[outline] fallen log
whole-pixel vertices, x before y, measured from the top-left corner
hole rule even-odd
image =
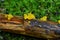
[[[4,17],[4,15],[6,15],[6,14],[0,14],[0,30],[7,31],[7,32],[11,32],[11,33],[23,34],[23,35],[33,36],[33,37],[38,37],[38,38],[57,38],[57,37],[60,37],[60,30],[59,30],[60,29],[60,27],[58,26],[58,23],[52,22],[51,21],[43,22],[42,21],[38,21],[38,20],[30,20],[30,23],[29,23],[29,20],[24,20],[23,17],[15,16],[10,21],[7,20],[7,18]],[[59,32],[58,32],[59,31]]]

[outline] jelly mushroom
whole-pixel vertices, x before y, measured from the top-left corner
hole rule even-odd
[[[28,17],[28,15],[26,14],[24,14],[24,19],[27,19]]]
[[[24,19],[26,19],[30,20],[35,19],[35,15],[30,12],[30,13],[27,14],[29,15],[25,14],[24,15]]]
[[[47,21],[47,16],[43,16],[41,19],[40,17],[40,21]]]
[[[60,20],[58,20],[59,25],[60,24]]]
[[[8,20],[12,20],[10,19],[13,18],[13,15],[11,14],[6,15],[5,16]]]
[[[28,20],[35,19],[35,15],[30,12],[29,14],[28,12]]]

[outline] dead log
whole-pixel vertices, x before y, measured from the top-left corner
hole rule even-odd
[[[9,21],[7,20],[7,18],[4,17],[4,15],[6,15],[6,14],[0,14],[0,30],[7,31],[7,32],[11,32],[11,33],[23,34],[23,35],[33,36],[33,37],[38,37],[38,38],[56,38],[56,37],[60,37],[58,34],[55,33],[56,30],[59,29],[60,27],[57,26],[57,23],[51,22],[51,21],[47,21],[47,22],[41,22],[41,21],[38,21],[39,22],[39,25],[37,24],[37,25],[33,26],[30,23],[28,23],[28,20],[24,20],[23,17],[15,16]],[[53,26],[53,29],[52,28],[48,28],[51,27],[51,25]],[[45,25],[44,27],[43,25]],[[46,27],[48,25],[48,27]],[[34,20],[32,21],[33,22]],[[42,23],[45,23],[45,24]],[[46,23],[48,23],[46,24]],[[31,20],[30,20],[31,21]],[[42,24],[43,24],[43,25]]]

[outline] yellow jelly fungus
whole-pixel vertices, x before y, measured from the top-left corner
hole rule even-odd
[[[43,16],[41,19],[40,17],[40,21],[47,21],[47,16]]]
[[[28,15],[26,14],[24,14],[24,19],[27,19],[28,17]]]
[[[60,24],[60,20],[58,20],[59,25]]]
[[[27,22],[30,23],[30,21]]]
[[[34,14],[30,13],[27,14],[29,15],[25,14],[24,15],[24,19],[29,19],[27,20],[35,19],[35,18]]]
[[[13,19],[13,15],[9,14],[4,16],[9,20],[11,20],[12,17]]]
[[[29,20],[34,19],[35,19],[35,15],[31,13],[28,13],[28,18]]]

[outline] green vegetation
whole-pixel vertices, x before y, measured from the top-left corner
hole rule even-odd
[[[60,0],[2,0],[4,1],[0,0],[0,8],[4,8],[4,10],[5,8],[4,13],[11,13],[13,15],[17,15],[22,16],[26,13],[28,13],[32,12],[36,17],[37,18],[38,18],[42,17],[46,15],[48,16],[48,20],[50,20],[56,22],[58,21],[56,20],[60,20]],[[5,32],[4,36],[5,34],[8,38],[10,40],[10,39],[13,40],[17,39],[16,38],[19,39],[21,39],[19,37],[13,38],[15,39],[11,38],[13,39],[10,38],[13,36],[9,37],[7,35],[10,33],[6,34]],[[32,39],[31,38],[31,40],[32,40]]]
[[[10,13],[14,15],[18,15],[23,16],[24,13],[28,13],[31,12],[37,17],[35,18],[39,18],[43,16],[48,15],[48,19],[53,21],[58,22],[56,21],[60,19],[60,0],[5,0],[4,2],[4,6],[3,7],[5,8],[6,12]]]

